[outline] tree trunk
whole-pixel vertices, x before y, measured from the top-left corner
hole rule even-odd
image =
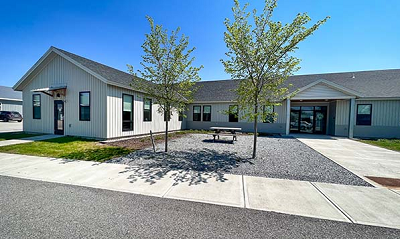
[[[258,122],[258,105],[256,105],[255,108],[254,112],[256,116],[254,120],[254,131],[253,148],[253,153],[252,158],[254,159],[256,158],[257,144],[257,136],[258,132],[257,128]]]
[[[165,127],[166,125],[165,134],[165,152],[168,152],[168,128],[169,120],[169,116],[168,114],[170,113],[165,113],[166,115],[165,114],[166,118],[166,119],[165,123],[166,121]]]

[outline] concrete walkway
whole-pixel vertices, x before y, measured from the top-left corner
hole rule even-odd
[[[365,177],[367,176],[394,178],[400,179],[400,152],[390,150],[367,144],[346,138],[341,138],[331,137],[324,135],[292,135],[302,142],[340,165],[350,171],[377,187],[383,187]]]
[[[88,162],[84,161],[73,161],[50,158],[0,153],[0,175],[52,182],[98,188],[138,194],[215,204],[260,210],[272,211],[302,216],[395,228],[400,229],[400,194],[384,188],[377,188],[353,186],[267,178],[225,174],[217,179],[204,174],[203,181],[194,183],[190,180],[183,180],[179,175],[191,175],[184,172],[172,172],[160,178],[150,178],[145,174],[138,177],[136,170],[133,178],[132,173],[135,169],[126,165]]]
[[[37,136],[26,138],[19,139],[15,139],[0,141],[0,147],[3,146],[13,145],[18,144],[28,143],[36,141],[39,141],[63,137],[63,135],[40,135],[42,136]]]

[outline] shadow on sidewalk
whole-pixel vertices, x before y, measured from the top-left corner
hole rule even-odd
[[[120,173],[128,173],[130,174],[129,178],[132,183],[140,179],[144,180],[152,185],[157,181],[167,176],[173,178],[177,183],[182,182],[189,182],[189,185],[193,185],[203,183],[207,183],[207,180],[212,179],[223,182],[223,181],[227,180],[224,176],[225,173],[243,163],[250,163],[248,159],[239,158],[235,153],[224,151],[226,152],[220,152],[208,149],[181,151],[172,151],[167,153],[163,152],[158,152],[154,154],[151,150],[144,150],[138,151],[130,155],[129,154],[131,166],[127,167],[125,171]]]

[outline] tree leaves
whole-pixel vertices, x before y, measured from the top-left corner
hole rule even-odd
[[[146,38],[142,46],[144,53],[141,64],[144,69],[138,71],[142,79],[134,77],[132,84],[137,88],[143,91],[149,97],[153,98],[159,106],[158,112],[162,114],[165,112],[172,112],[171,107],[179,111],[184,111],[185,105],[193,101],[194,86],[196,82],[201,81],[198,72],[203,66],[198,67],[192,66],[194,59],[191,55],[196,48],[189,48],[189,38],[183,34],[179,37],[180,31],[179,27],[174,31],[169,34],[161,25],[156,25],[151,17],[147,16],[150,26],[150,33],[145,34]],[[132,66],[128,65],[128,70],[132,75],[136,75]]]

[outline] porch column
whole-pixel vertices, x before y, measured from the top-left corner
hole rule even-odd
[[[289,135],[290,131],[290,112],[291,106],[290,101],[291,103],[290,99],[285,100],[287,101],[286,104],[287,104],[286,117],[286,135]]]
[[[355,98],[351,98],[350,101],[350,112],[349,119],[348,136],[349,138],[353,138],[354,133],[354,126],[355,110]]]

